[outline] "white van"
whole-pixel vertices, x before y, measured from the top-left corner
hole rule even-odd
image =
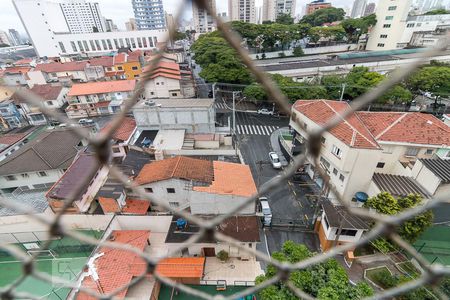
[[[262,219],[264,226],[270,226],[271,224],[272,218],[272,214],[268,201],[267,197],[260,197],[259,200],[261,206],[262,218]]]

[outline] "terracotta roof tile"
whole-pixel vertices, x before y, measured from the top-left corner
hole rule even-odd
[[[71,62],[67,62],[65,63],[56,62],[40,64],[37,65],[35,69],[37,71],[41,71],[47,73],[59,72],[80,71],[84,71],[85,68],[88,62],[86,61],[75,61]]]
[[[117,64],[121,64],[126,62],[126,59],[127,57],[125,53],[121,53],[117,54],[114,58],[114,63]]]
[[[102,247],[96,252],[103,255],[97,258],[94,263],[98,276],[98,280],[95,282],[91,276],[84,277],[82,284],[83,287],[90,287],[97,286],[98,291],[102,294],[107,294],[120,287],[126,286],[136,274],[130,271],[133,264],[145,264],[145,262],[135,254],[133,252],[105,247]],[[150,232],[145,230],[125,230],[123,231],[113,231],[111,234],[113,242],[130,245],[142,251],[146,247]],[[123,299],[127,292],[128,288],[126,288],[114,296],[119,299]],[[81,300],[91,299],[89,296],[81,292],[77,295],[76,299]]]
[[[28,132],[23,133],[7,134],[0,136],[0,145],[12,145],[16,143],[25,137],[30,133]]]
[[[206,192],[215,194],[232,195],[248,197],[258,192],[257,191],[249,166],[235,163],[231,163],[218,161],[213,161],[214,175],[214,179],[210,185],[206,187],[198,186],[192,189],[199,192]]]
[[[112,198],[100,197],[99,197],[98,201],[104,213],[115,213],[120,212],[120,209],[116,200]]]
[[[5,74],[17,74],[22,73],[20,74],[25,74],[31,70],[31,68],[29,67],[9,67],[4,70]]]
[[[130,137],[134,131],[136,127],[136,122],[134,118],[130,117],[126,117],[122,122],[119,128],[114,132],[113,137],[116,140],[123,141],[127,141]],[[100,130],[103,132],[108,131],[112,124],[108,124]]]
[[[345,120],[340,123],[329,131],[334,136],[349,146],[356,148],[379,149],[380,147],[366,126],[357,115],[353,114]],[[348,103],[340,101],[324,100],[299,100],[293,105],[294,109],[319,125],[323,126],[329,121],[342,113],[349,108]]]
[[[125,214],[129,214],[144,215],[147,213],[148,209],[150,206],[150,202],[145,200],[131,199],[127,199],[126,201],[126,205],[122,208],[122,212]]]
[[[203,257],[181,257],[177,258],[167,258],[162,260],[158,263],[156,267],[156,271],[159,275],[170,278],[199,278],[203,277],[205,258]]]
[[[119,80],[115,81],[97,82],[93,82],[78,84],[74,84],[70,90],[67,96],[74,96],[95,94],[99,94],[116,92],[120,92],[133,91],[135,87],[136,81],[134,80]]]
[[[153,162],[144,166],[136,178],[136,183],[140,185],[164,180],[172,178],[176,178],[211,183],[214,177],[213,164],[211,161],[191,158],[180,156]]]
[[[450,128],[437,118],[430,114],[426,114],[414,112],[357,112],[358,116],[366,125],[378,141],[395,142],[404,143],[421,144],[441,146],[443,145],[450,146]]]
[[[33,63],[33,59],[31,58],[24,58],[22,59],[21,59],[17,61],[16,61],[12,64],[17,65],[23,65],[27,64],[29,65],[32,61]]]
[[[29,90],[32,92],[41,97],[42,99],[47,100],[56,100],[60,94],[63,88],[62,86],[54,86],[50,84],[45,84],[43,85],[35,85]]]
[[[103,57],[93,58],[89,59],[88,62],[90,65],[95,66],[112,67],[114,64],[114,58],[110,56],[105,56],[107,57]]]

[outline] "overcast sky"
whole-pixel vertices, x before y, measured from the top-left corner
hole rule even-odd
[[[100,3],[101,11],[104,17],[113,19],[114,23],[119,26],[119,28],[124,29],[124,24],[129,18],[133,17],[133,13],[131,4],[131,0],[92,0]],[[0,30],[7,30],[10,28],[14,28],[22,32],[25,32],[19,18],[14,8],[11,0],[0,0]],[[182,0],[163,0],[164,5],[164,9],[170,13],[174,13]],[[352,7],[353,1],[351,0],[329,0],[337,7]],[[227,5],[228,1],[224,0],[216,0],[218,12],[227,12]],[[296,13],[299,14],[303,11],[304,6],[312,0],[297,0],[297,6]],[[189,19],[192,17],[190,8],[184,15],[184,19]],[[258,6],[262,5],[262,0],[256,0],[257,7]],[[369,0],[369,2],[376,2],[379,0]]]

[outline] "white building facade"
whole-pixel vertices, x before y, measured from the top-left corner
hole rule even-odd
[[[199,9],[196,5],[193,5],[193,20],[195,31],[199,34],[213,31],[216,29],[216,25],[211,15],[207,13],[207,11],[203,9]],[[216,7],[215,0],[208,0],[207,3],[208,6],[211,7],[212,11],[216,12]]]
[[[101,32],[107,31],[105,25],[104,20],[101,14],[99,4],[95,2],[91,2],[83,0],[66,0],[60,3],[61,9],[71,33],[91,33],[96,31]]]
[[[367,4],[367,0],[355,0],[353,4],[352,10],[351,13],[351,18],[358,18],[363,17],[364,14],[366,9]]]
[[[250,23],[256,23],[256,15],[255,0],[228,0],[228,10],[230,18],[230,21],[242,21]]]
[[[262,21],[275,21],[279,16],[283,14],[287,14],[294,18],[295,17],[296,0],[264,0],[262,10]]]

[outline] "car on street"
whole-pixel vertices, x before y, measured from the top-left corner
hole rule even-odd
[[[83,125],[89,125],[94,124],[94,121],[90,119],[80,119],[78,122],[78,124]]]
[[[272,214],[267,197],[260,197],[259,200],[262,216],[262,221],[264,226],[270,226],[271,224],[272,218]]]
[[[269,158],[273,168],[277,169],[281,169],[282,166],[279,158],[278,154],[274,152],[270,152],[269,154]]]
[[[267,115],[274,115],[274,111],[272,110],[267,109],[265,108],[261,108],[263,109],[259,109],[257,112],[258,114]]]

